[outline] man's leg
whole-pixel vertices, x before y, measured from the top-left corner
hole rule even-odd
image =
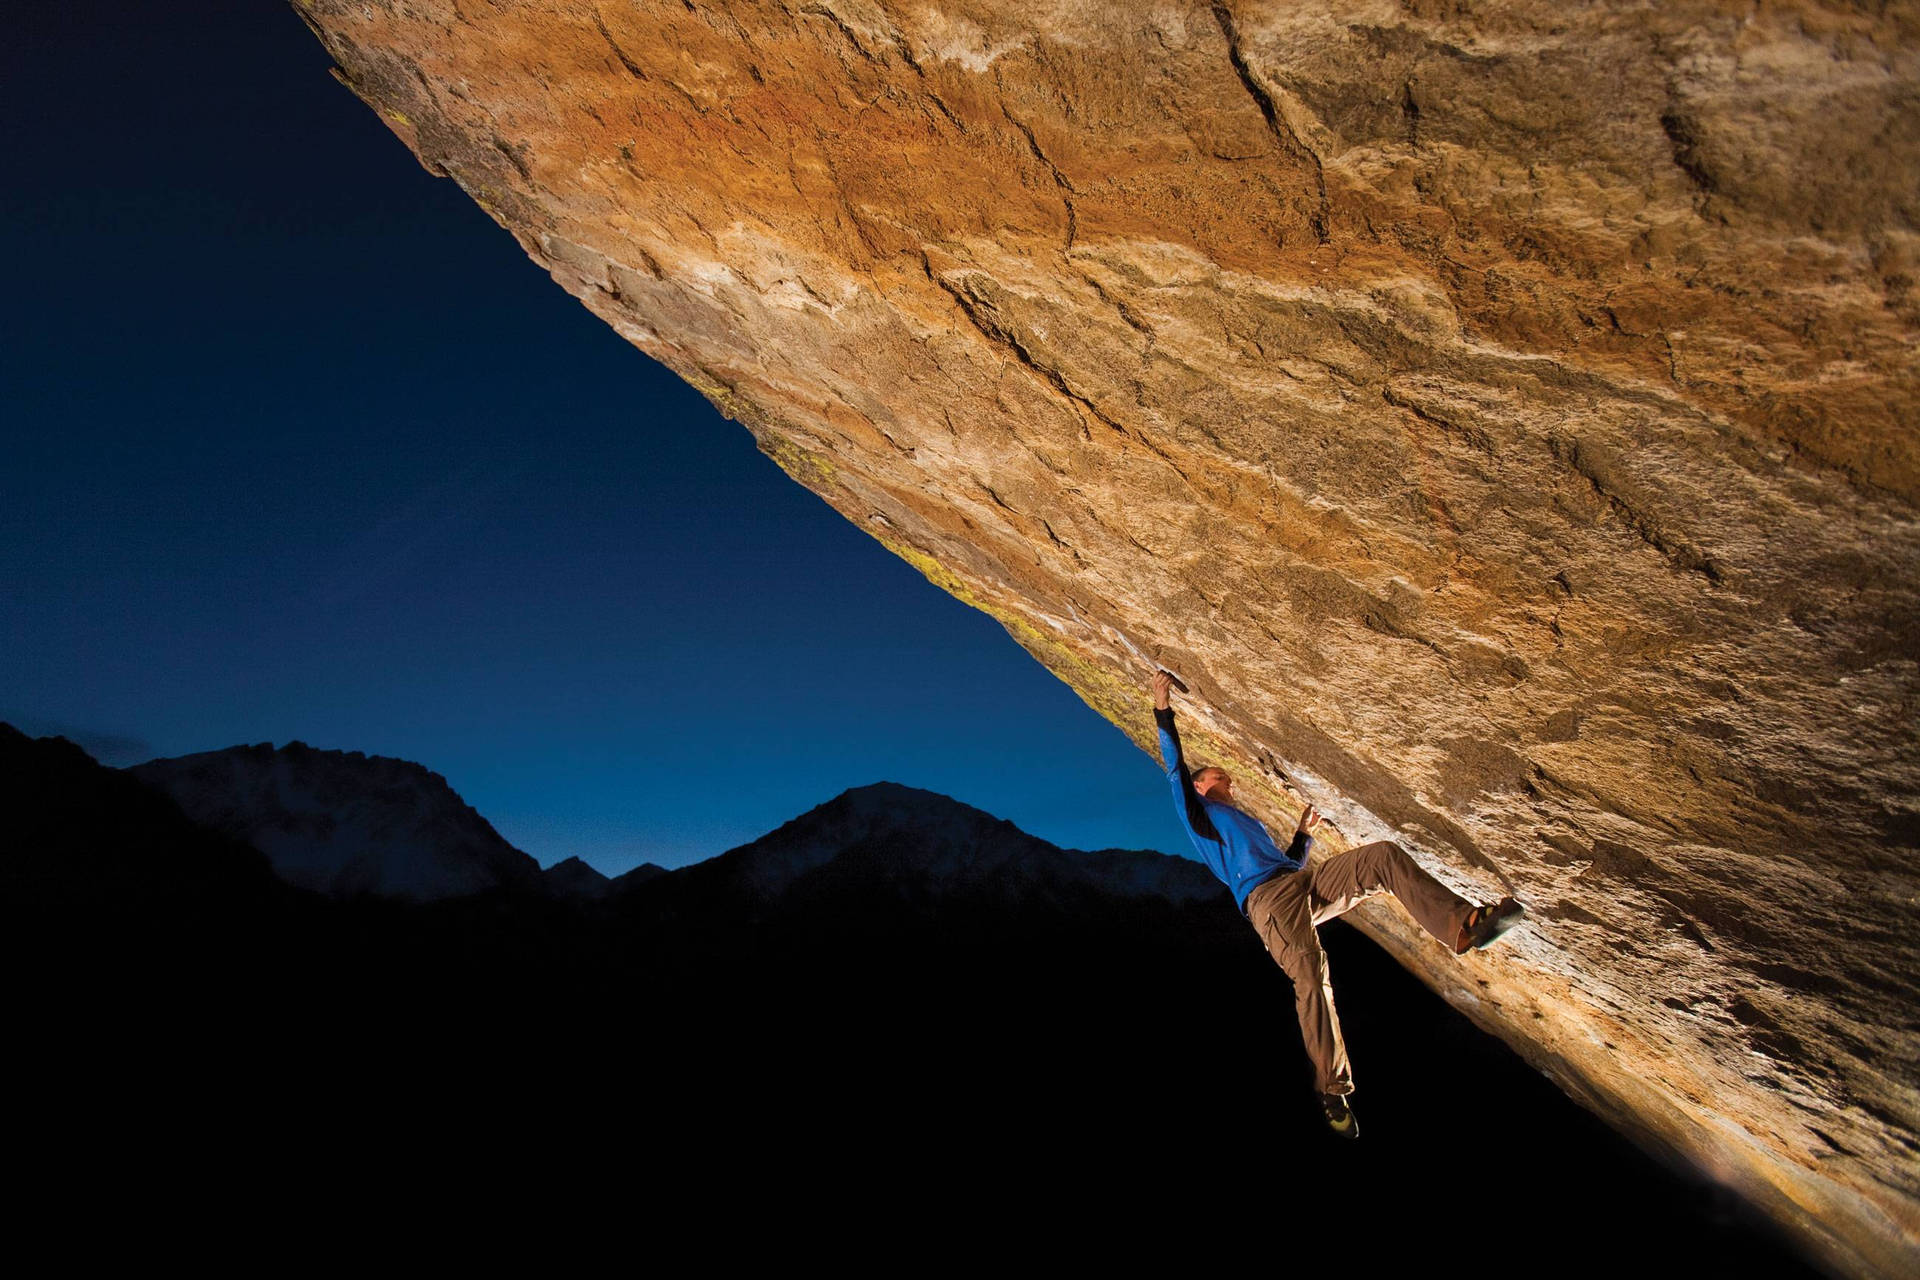
[[[1247,901],[1248,914],[1269,953],[1290,978],[1294,986],[1297,1014],[1305,1047],[1314,1067],[1317,1089],[1323,1094],[1347,1094],[1354,1090],[1351,1069],[1334,1006],[1327,959],[1316,932],[1310,902],[1311,875],[1305,871],[1280,875],[1258,887]]]
[[[1472,906],[1421,868],[1401,846],[1391,841],[1379,841],[1324,860],[1311,869],[1312,917],[1314,924],[1338,916],[1369,896],[1384,891],[1393,893],[1427,932],[1453,952]]]

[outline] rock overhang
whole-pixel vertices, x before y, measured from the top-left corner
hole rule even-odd
[[[433,171],[453,178],[584,304],[742,423],[785,471],[1010,634],[1145,747],[1150,663],[1182,673],[1190,750],[1231,764],[1264,818],[1319,803],[1350,843],[1392,833],[1465,892],[1519,892],[1536,918],[1501,955],[1453,961],[1390,906],[1367,907],[1363,924],[1412,969],[1608,1118],[1739,1187],[1838,1269],[1895,1275],[1920,1255],[1920,1006],[1910,915],[1920,896],[1920,762],[1911,728],[1920,615],[1916,366],[1920,120],[1914,9],[1787,4],[1736,16],[1714,6],[1108,4],[461,4],[300,2],[342,76]]]

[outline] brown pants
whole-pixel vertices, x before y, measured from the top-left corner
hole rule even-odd
[[[1428,874],[1396,843],[1383,841],[1365,845],[1260,884],[1246,900],[1246,913],[1273,958],[1292,980],[1303,1039],[1322,1094],[1347,1094],[1353,1091],[1352,1072],[1334,1008],[1327,960],[1314,926],[1343,914],[1363,900],[1383,891],[1393,893],[1427,932],[1451,949],[1472,906]]]

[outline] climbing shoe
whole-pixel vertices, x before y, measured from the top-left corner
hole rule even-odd
[[[1510,895],[1495,904],[1476,906],[1470,914],[1461,931],[1460,939],[1456,946],[1456,954],[1463,954],[1469,950],[1484,949],[1520,922],[1525,917],[1525,907]]]
[[[1322,1110],[1329,1128],[1338,1136],[1348,1139],[1358,1138],[1357,1121],[1345,1095],[1335,1094],[1322,1094],[1321,1099]]]

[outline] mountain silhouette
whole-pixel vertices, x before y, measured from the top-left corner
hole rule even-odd
[[[171,797],[189,818],[261,850],[281,877],[296,886],[341,896],[363,893],[430,901],[532,882],[542,874],[536,860],[509,844],[437,774],[413,762],[355,752],[317,750],[295,740],[279,750],[265,743],[151,761],[129,769],[130,774]]]
[[[1721,1191],[1648,1160],[1343,925],[1326,926],[1366,1134],[1349,1147],[1321,1131],[1285,980],[1204,868],[1154,852],[1066,852],[951,798],[886,782],[848,791],[730,853],[672,872],[649,866],[610,880],[581,865],[433,901],[297,889],[229,831],[195,822],[170,795],[60,739],[33,740],[0,725],[0,951],[16,979],[10,1031],[20,1115],[15,1152],[55,1161],[82,1135],[104,1143],[150,1128],[154,1115],[188,1117],[193,1144],[244,1142],[294,1126],[325,1128],[359,1155],[439,1178],[630,1166],[686,1186],[774,1192],[778,1213],[821,1224],[856,1210],[881,1237],[937,1218],[981,1241],[1007,1238],[1038,1209],[1191,1242],[1269,1216],[1348,1214],[1348,1230],[1298,1240],[1293,1262],[1422,1265],[1445,1274],[1475,1231],[1497,1229],[1504,1248],[1541,1257],[1577,1241],[1582,1266],[1794,1274],[1801,1269],[1764,1223]],[[346,814],[414,810],[418,769],[379,766],[403,793],[351,794],[359,763],[324,760],[300,778],[332,778]],[[284,751],[197,778],[194,809],[216,811],[214,777],[257,789]],[[1459,1177],[1460,1153],[1493,1123],[1510,1155]],[[1389,1205],[1392,1231],[1367,1223]]]

